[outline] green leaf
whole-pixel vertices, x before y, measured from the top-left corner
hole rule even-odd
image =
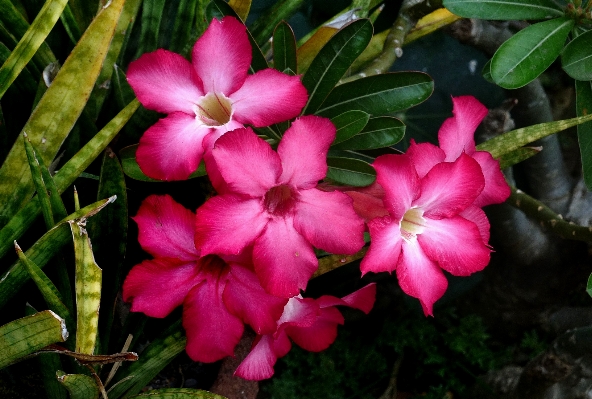
[[[274,68],[279,71],[283,72],[288,69],[295,72],[297,70],[296,41],[292,29],[286,22],[282,21],[276,28],[273,35],[273,39],[272,43],[273,47],[273,52]]]
[[[354,186],[366,186],[371,184],[375,181],[376,173],[372,166],[365,162],[354,158],[328,157],[327,160],[328,167],[327,178],[342,184]]]
[[[34,352],[48,345],[59,342],[64,342],[68,337],[68,332],[64,320],[51,311],[47,310],[11,322],[0,327],[0,355],[0,369],[5,367]]]
[[[588,31],[573,39],[563,50],[561,56],[562,67],[568,75],[574,79],[582,81],[588,81],[592,80],[592,31]]]
[[[592,297],[592,275],[591,273],[587,282],[586,292]]]
[[[105,0],[69,0],[69,3],[75,18],[79,27],[82,32],[85,31],[97,13],[100,3],[105,3]]]
[[[141,170],[136,160],[136,152],[139,144],[137,144],[121,149],[119,153],[121,159],[121,163],[124,173],[130,178],[141,181],[156,182],[161,182],[161,180],[153,179],[145,175]],[[206,175],[205,163],[201,162],[197,170],[190,175],[189,179]]]
[[[66,5],[60,17],[60,19],[71,41],[75,45],[81,37],[81,32],[75,17],[69,4]]]
[[[194,43],[192,32],[199,2],[198,0],[181,0],[177,10],[169,49],[174,52],[180,53],[185,56],[189,55],[189,50]]]
[[[316,112],[327,96],[343,76],[347,70],[368,45],[373,33],[373,27],[369,20],[365,19],[360,19],[349,24],[336,33],[320,51],[313,60],[310,66],[302,78],[302,82],[308,91],[309,95],[308,102],[302,112],[304,114],[311,114]]]
[[[588,189],[592,191],[592,121],[578,125],[577,131],[582,163],[584,180]],[[592,82],[575,81],[576,93],[576,111],[578,116],[592,115]]]
[[[272,34],[274,28],[281,20],[289,20],[292,15],[301,7],[305,0],[280,0],[275,2],[272,6],[267,9],[265,13],[258,18],[251,26],[252,34],[256,42],[262,46],[266,43]]]
[[[229,4],[237,14],[240,18],[241,21],[246,21],[250,10],[252,1],[250,0],[229,0]]]
[[[148,391],[131,397],[132,398],[141,398],[162,399],[228,399],[224,397],[216,394],[214,394],[206,391],[193,389],[183,388],[170,388],[166,389],[161,389]]]
[[[63,372],[58,371],[57,376],[58,380],[68,391],[70,395],[70,399],[98,399],[100,391],[94,379],[90,376],[79,374],[66,374]]]
[[[103,9],[91,24],[60,70],[35,109],[23,129],[47,165],[52,161],[83,109],[99,73],[122,8],[124,0],[113,0],[107,8]],[[17,140],[0,170],[0,226],[4,226],[28,198],[32,196],[34,188],[25,158],[23,141]]]
[[[337,116],[331,119],[337,130],[336,133],[336,137],[332,145],[333,148],[337,144],[347,140],[361,131],[365,127],[368,122],[370,115],[362,111],[352,110]]]
[[[331,118],[350,110],[361,110],[373,116],[378,116],[407,109],[420,103],[427,99],[433,91],[433,81],[429,75],[419,72],[398,72],[376,75],[360,79],[337,86],[329,95],[315,114]]]
[[[473,18],[495,20],[518,20],[525,19],[529,20],[544,19],[563,16],[563,12],[559,6],[554,2],[550,0],[443,0],[443,5],[451,12],[459,16],[466,18]]]
[[[399,119],[392,117],[378,117],[371,118],[361,132],[357,134],[348,140],[332,147],[332,149],[345,150],[368,150],[392,146],[399,142],[404,137],[405,131],[405,125]]]
[[[505,154],[497,158],[500,164],[500,168],[503,169],[510,167],[531,157],[539,153],[542,149],[542,147],[522,147],[515,150]]]
[[[165,4],[165,0],[152,0],[143,2],[141,21],[141,30],[139,44],[134,58],[139,58],[142,54],[157,50],[159,32],[164,9]]]
[[[529,83],[536,78],[550,66],[560,53],[565,43],[566,38],[574,25],[574,21],[570,18],[564,17],[534,24],[518,32],[499,47],[491,61],[491,75],[494,81],[500,86],[507,89],[513,89],[521,87]]]
[[[491,59],[487,61],[483,67],[481,72],[483,77],[487,82],[495,84],[495,83],[491,75]]]

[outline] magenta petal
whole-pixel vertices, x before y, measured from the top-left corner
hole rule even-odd
[[[142,171],[151,178],[162,180],[181,180],[186,179],[197,169],[202,158],[203,151],[202,140],[211,130],[199,125],[195,120],[194,116],[179,112],[175,112],[160,120],[150,127],[141,138],[136,153],[136,159]]]
[[[232,356],[235,348],[241,337],[244,329],[244,325],[239,318],[231,314],[224,305],[222,298],[223,283],[212,278],[193,288],[187,296],[183,304],[183,326],[186,330],[187,340],[186,349],[187,353],[193,360],[203,362],[213,362],[228,356]]]
[[[246,195],[250,197],[262,197],[271,188],[276,185],[282,170],[280,158],[267,142],[258,137],[250,128],[233,130],[225,134],[217,140],[212,153],[220,172],[230,191]]]
[[[416,171],[410,157],[403,155],[394,155],[390,154],[377,157],[373,164],[378,176],[376,180],[385,191],[384,203],[393,218],[400,220],[419,194],[420,182]]]
[[[353,207],[356,213],[363,218],[367,222],[375,218],[387,216],[388,212],[384,206],[382,199],[357,191],[344,191],[348,196],[353,199]]]
[[[329,119],[315,116],[303,116],[292,123],[291,127],[287,130],[278,147],[278,153],[282,163],[283,171],[280,179],[282,183],[287,183],[302,189],[314,188],[319,181],[325,178],[327,171],[327,163],[326,158],[328,149],[335,138],[335,127]]]
[[[307,327],[312,325],[316,321],[320,311],[319,303],[315,300],[311,298],[303,298],[299,295],[289,299],[284,309],[282,316],[278,321],[279,331],[289,325],[301,327]]]
[[[364,222],[354,211],[351,198],[345,194],[337,191],[331,192],[324,192],[316,189],[300,190],[294,220],[294,227],[301,234],[314,246],[329,252],[339,254],[354,254],[364,246]]]
[[[410,157],[419,177],[422,178],[437,164],[445,160],[446,156],[443,150],[436,146],[430,143],[422,143],[416,144],[414,140],[412,139],[409,147],[405,154]]]
[[[418,239],[426,255],[431,259],[438,262],[440,267],[454,275],[461,276],[466,276],[483,269],[489,262],[491,250],[484,244],[480,233],[476,225],[460,216],[436,220],[426,218],[427,227],[423,233],[418,235]]]
[[[225,305],[231,313],[241,318],[245,323],[249,324],[258,335],[275,333],[277,326],[276,322],[281,316],[288,300],[284,298],[279,298],[271,295],[263,290],[255,273],[248,269],[236,264],[230,264],[230,272],[228,276],[228,281],[223,296]]]
[[[190,290],[203,279],[199,274],[199,268],[196,262],[185,262],[169,258],[159,258],[152,260],[147,260],[133,267],[125,279],[123,286],[123,300],[132,303],[131,312],[142,312],[151,317],[161,318],[167,316],[173,309],[182,304],[185,297]]]
[[[255,242],[253,253],[253,260],[256,273],[259,278],[264,289],[273,295],[288,298],[298,295],[300,289],[304,290],[309,280],[318,267],[318,261],[311,246],[295,229],[291,218],[275,218],[269,220],[265,229]]]
[[[484,187],[484,178],[478,163],[469,156],[465,154],[461,154],[459,158],[453,162],[444,162],[437,165],[421,180],[421,195],[413,204],[419,206],[425,211],[424,216],[437,219],[445,217],[449,217],[457,214],[473,203]]]
[[[338,298],[330,295],[324,295],[317,299],[317,302],[321,309],[333,306],[346,306],[361,310],[366,313],[369,313],[374,304],[376,295],[376,283],[372,283],[342,298]]]
[[[289,76],[273,69],[265,69],[248,76],[241,88],[229,96],[231,100],[235,118],[243,124],[248,124],[258,127],[267,126],[297,117],[308,100],[308,95],[298,76]]]
[[[237,254],[254,241],[262,232],[267,222],[267,218],[263,212],[260,200],[256,199],[246,199],[233,195],[228,194],[209,198],[196,212],[195,244],[200,250],[202,255],[213,254]]]
[[[438,133],[438,139],[440,146],[446,154],[446,161],[453,161],[463,152],[471,156],[475,151],[474,133],[476,129],[488,112],[487,108],[472,96],[452,97],[453,105],[453,116],[444,121]]]
[[[256,340],[250,352],[245,359],[241,363],[233,375],[249,380],[254,380],[258,381],[272,377],[274,373],[274,366],[277,360],[277,357],[273,349],[273,338],[269,335],[264,335],[256,338]]]
[[[318,352],[327,349],[335,340],[337,336],[337,325],[344,322],[343,317],[337,308],[334,307],[322,308],[321,312],[314,324],[308,327],[288,326],[285,331],[288,336],[299,346],[304,349],[313,352]]]
[[[204,34],[197,40],[192,52],[192,59],[195,70],[203,83],[204,91],[221,93],[227,96],[233,93],[244,84],[251,61],[251,46],[248,39],[245,26],[234,17],[224,17],[221,21],[213,19]]]
[[[390,216],[374,219],[368,223],[371,239],[371,243],[368,251],[362,260],[360,268],[363,275],[369,272],[379,273],[385,271],[389,273],[396,269],[399,259],[401,253],[402,239],[400,230],[399,221],[393,221]]]
[[[431,260],[426,255],[423,251],[417,240],[411,240],[403,246],[401,261],[397,268],[397,275],[401,289],[407,294],[420,300],[421,305],[426,315],[433,315],[433,304],[445,293],[447,286],[447,280],[439,267]]]
[[[182,112],[189,114],[194,114],[194,105],[203,94],[199,86],[199,79],[196,75],[191,63],[180,55],[166,50],[159,49],[153,52],[142,55],[138,60],[131,62],[127,71],[127,79],[138,99],[146,108],[163,113]]]
[[[132,218],[138,225],[139,234],[138,239],[143,249],[155,257],[166,257],[177,258],[181,260],[194,260],[198,258],[199,254],[194,245],[194,238],[195,214],[176,202],[169,195],[151,195],[143,201],[136,216]]]
[[[485,187],[475,201],[474,205],[480,207],[492,204],[498,204],[503,202],[511,195],[511,190],[500,168],[499,162],[493,158],[489,152],[481,151],[477,151],[471,156],[480,164],[485,180]]]
[[[481,236],[483,243],[487,246],[490,236],[490,224],[488,219],[484,211],[480,208],[474,205],[471,205],[460,213],[458,215],[474,223],[477,227]]]

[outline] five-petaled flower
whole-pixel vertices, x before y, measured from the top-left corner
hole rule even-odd
[[[188,178],[198,167],[204,153],[203,138],[209,134],[219,136],[226,132],[249,124],[257,127],[266,126],[296,117],[305,105],[308,95],[298,76],[289,76],[272,69],[264,69],[251,75],[247,73],[251,63],[251,48],[245,26],[233,17],[226,17],[220,21],[213,19],[207,30],[197,41],[193,49],[191,63],[178,54],[162,49],[143,55],[129,66],[127,78],[138,99],[145,107],[168,115],[149,128],[141,138],[136,154],[138,164],[143,172],[150,177],[162,180],[179,180]]]

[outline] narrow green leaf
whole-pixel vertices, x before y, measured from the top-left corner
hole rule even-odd
[[[41,209],[46,226],[49,229],[53,227],[55,223],[48,192],[43,181],[41,173],[41,168],[32,145],[25,134],[23,138],[25,150],[29,164],[32,178],[35,188],[38,194],[37,199]]]
[[[429,75],[419,72],[398,72],[376,75],[360,79],[337,86],[325,100],[316,114],[330,118],[351,110],[361,110],[373,116],[378,116],[407,109],[420,103],[427,99],[433,91],[433,81]]]
[[[77,311],[76,346],[76,352],[87,354],[93,354],[95,348],[98,331],[98,320],[101,294],[102,272],[98,265],[96,264],[89,237],[85,228],[86,220],[69,221],[74,243],[75,261],[76,265],[75,270],[75,284]]]
[[[243,22],[246,21],[250,10],[252,1],[250,0],[229,0],[229,4],[237,14]]]
[[[214,394],[206,391],[193,389],[183,388],[170,388],[166,389],[160,389],[148,391],[131,397],[132,398],[141,398],[162,399],[228,399],[224,397],[216,394]]]
[[[516,20],[525,19],[529,20],[544,19],[555,17],[559,17],[563,15],[561,8],[554,2],[550,0],[443,0],[443,5],[451,12],[459,16],[466,18],[473,18],[495,20]]]
[[[542,147],[522,147],[515,150],[505,154],[497,158],[500,164],[500,168],[503,169],[510,167],[531,157],[539,153],[542,149]]]
[[[159,32],[165,4],[165,0],[148,0],[143,2],[141,21],[141,31],[139,44],[134,58],[139,58],[142,54],[157,50]]]
[[[309,100],[302,113],[307,114],[315,113],[323,102],[351,65],[367,46],[372,37],[373,31],[373,27],[369,20],[365,19],[360,19],[349,24],[337,32],[319,52],[302,78],[302,82],[308,91],[309,95]]]
[[[199,6],[198,0],[181,0],[179,5],[174,23],[172,38],[169,48],[170,50],[187,56],[186,52],[194,43],[192,32],[195,24],[195,19],[197,12],[197,6]]]
[[[32,353],[48,345],[59,342],[64,342],[68,337],[68,332],[64,320],[50,310],[46,310],[31,316],[27,316],[4,325],[0,329],[0,358],[0,369],[19,360],[23,357]]]
[[[592,275],[591,273],[587,282],[586,292],[592,297]]]
[[[70,399],[98,399],[100,391],[94,379],[90,376],[79,374],[67,374],[63,372],[57,372],[57,380],[67,389],[70,395]]]
[[[399,119],[392,117],[378,117],[371,118],[361,132],[357,134],[348,140],[332,147],[332,149],[343,150],[368,150],[392,146],[399,142],[404,137],[405,131],[405,125]]]
[[[25,96],[34,95],[37,89],[37,82],[32,73],[35,69],[33,65],[29,64],[23,68],[18,76],[15,80],[13,84],[17,89],[17,90],[22,91]],[[11,52],[5,44],[0,42],[0,64],[3,64],[7,61],[11,54]],[[11,140],[10,144],[6,142],[5,147],[7,153],[10,148],[12,142]]]
[[[69,4],[67,4],[64,9],[60,17],[60,19],[71,41],[75,45],[78,41],[82,34],[79,27],[75,17]]]
[[[588,31],[573,39],[563,50],[561,56],[562,67],[569,76],[577,80],[584,81],[588,81],[592,80],[592,31]]]
[[[288,69],[295,71],[297,70],[296,43],[294,34],[290,26],[286,22],[282,21],[275,29],[272,42],[273,48],[273,52],[274,68],[279,71],[283,72]]]
[[[305,0],[280,0],[275,2],[272,6],[267,9],[265,13],[258,18],[251,26],[251,31],[256,42],[262,46],[266,43],[272,34],[274,28],[281,20],[289,20],[292,15],[301,7]]]
[[[507,89],[514,89],[524,86],[536,78],[550,66],[560,53],[565,43],[566,38],[574,25],[574,21],[570,18],[564,17],[538,23],[521,30],[501,45],[494,55],[491,61],[491,75],[494,81],[500,86]]]
[[[160,180],[153,179],[145,175],[141,170],[136,160],[136,152],[139,144],[137,144],[121,149],[119,153],[121,159],[121,163],[124,173],[130,178],[141,181],[160,182]],[[206,175],[205,163],[201,162],[197,170],[190,175],[189,179]]]
[[[113,0],[93,21],[78,44],[67,59],[24,127],[22,131],[27,133],[31,142],[35,145],[46,164],[51,162],[82,111],[99,73],[125,0]],[[0,226],[4,226],[28,198],[33,194],[34,188],[25,158],[23,143],[18,139],[0,170]]]
[[[83,32],[87,29],[97,13],[97,10],[99,10],[99,4],[103,4],[106,2],[103,0],[69,0],[69,3],[79,28]]]
[[[582,163],[584,180],[588,189],[592,191],[592,122],[587,122],[578,125],[577,131]],[[576,93],[576,111],[578,116],[592,115],[592,82],[575,81]]]
[[[368,122],[370,115],[362,111],[352,110],[337,116],[331,119],[337,130],[335,139],[333,142],[332,147],[337,144],[349,139],[361,131],[365,127]]]
[[[375,181],[376,173],[373,167],[367,163],[358,159],[334,157],[328,157],[327,160],[328,167],[327,178],[342,184],[354,186],[366,186],[371,184]]]

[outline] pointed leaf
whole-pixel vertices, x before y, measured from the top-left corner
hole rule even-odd
[[[240,18],[242,21],[246,21],[250,10],[252,1],[250,0],[229,0],[229,4]]]
[[[515,150],[505,154],[498,158],[497,158],[500,164],[500,168],[503,169],[510,167],[531,157],[539,153],[542,149],[542,147],[522,147]]]
[[[71,399],[98,399],[100,391],[94,379],[90,376],[79,374],[66,374],[63,372],[58,372],[57,375],[58,381],[68,390]]]
[[[481,72],[483,77],[487,82],[495,84],[495,83],[491,75],[491,59],[487,61],[483,67]]]
[[[325,100],[316,114],[330,118],[351,110],[361,110],[373,116],[378,116],[407,109],[420,103],[427,99],[433,91],[433,81],[429,75],[419,72],[398,72],[376,75],[360,79],[337,86]]]
[[[564,17],[538,23],[521,30],[501,45],[494,55],[491,62],[491,75],[494,81],[500,86],[507,89],[514,89],[524,86],[536,78],[550,66],[560,53],[565,43],[566,38],[574,25],[574,21],[570,18]]]
[[[25,150],[29,164],[32,178],[37,193],[38,193],[37,197],[43,216],[47,228],[50,229],[55,223],[47,189],[46,188],[41,175],[41,168],[32,145],[27,138],[25,134],[23,138]]]
[[[141,398],[162,399],[226,399],[228,398],[202,390],[191,389],[185,388],[168,388],[166,389],[160,389],[148,391],[131,397],[132,398]]]
[[[578,125],[577,131],[582,163],[584,180],[588,189],[592,191],[592,121]],[[592,82],[588,81],[589,82],[575,81],[576,91],[576,111],[578,116],[592,115]]]
[[[273,52],[274,68],[279,71],[283,72],[288,69],[294,72],[297,70],[296,45],[294,34],[290,26],[286,22],[282,21],[276,28],[273,35],[273,39],[272,43],[273,47]]]
[[[562,67],[569,76],[577,80],[584,81],[588,81],[592,80],[592,31],[588,31],[573,39],[563,50],[561,56]]]
[[[392,146],[399,142],[404,137],[405,131],[405,125],[399,119],[392,117],[379,117],[375,118],[371,118],[361,132],[357,134],[348,140],[332,147],[332,149],[345,150],[368,150]]]
[[[354,186],[366,186],[371,184],[375,181],[376,173],[373,167],[369,164],[361,160],[350,158],[332,157],[328,157],[327,160],[328,167],[327,178],[342,184]]]
[[[313,60],[323,47],[338,30],[337,28],[322,26],[304,43],[297,49],[298,70],[298,74],[304,74],[308,69]]]
[[[361,131],[365,127],[368,122],[370,115],[362,111],[352,110],[337,116],[331,119],[337,130],[336,133],[336,137],[332,145],[333,148],[337,144],[347,140]]]
[[[558,17],[563,15],[561,8],[554,2],[550,0],[443,0],[443,5],[451,12],[462,17],[495,20],[515,20],[526,19],[530,20],[543,19],[554,17]]]

